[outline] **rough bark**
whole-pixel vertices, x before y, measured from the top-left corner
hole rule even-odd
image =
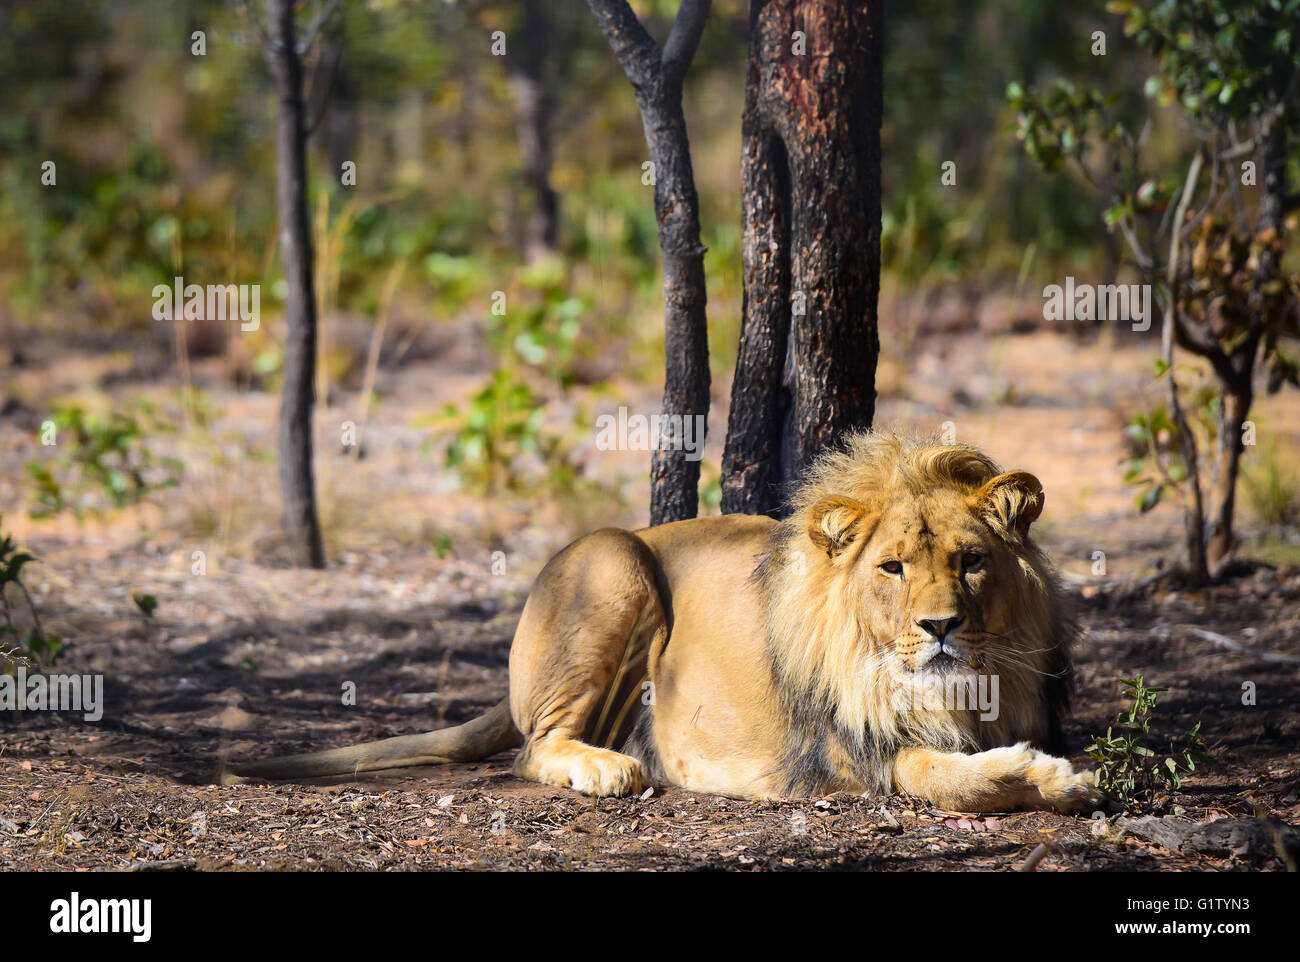
[[[681,104],[683,79],[696,50],[710,6],[710,0],[683,0],[667,40],[661,48],[645,30],[625,0],[587,0],[591,10],[635,91],[654,175],[654,200],[664,273],[666,373],[662,413],[669,416],[708,418],[710,377],[707,343],[705,278],[696,191],[685,119]],[[651,472],[651,525],[695,517],[698,511],[699,460],[689,460],[688,452],[664,438],[653,453]]]
[[[313,289],[312,250],[306,195],[306,147],[301,60],[297,49],[293,0],[269,0],[268,56],[278,99],[276,131],[276,184],[281,248],[287,286],[284,373],[280,410],[279,469],[282,504],[282,527],[290,559],[300,566],[325,567],[315,499],[312,460],[312,417],[316,354],[316,302]]]
[[[511,85],[515,106],[516,137],[525,179],[531,194],[531,208],[525,218],[522,243],[525,258],[531,262],[553,253],[557,244],[558,198],[550,182],[551,154],[551,127],[554,105],[545,77],[545,58],[549,43],[549,20],[541,0],[522,0],[521,33],[517,46],[518,54],[507,57]]]
[[[723,511],[781,515],[790,485],[820,452],[849,430],[869,428],[874,414],[880,226],[880,148],[883,6],[878,0],[756,0],[751,7],[749,71],[743,131],[744,318],[723,463]]]

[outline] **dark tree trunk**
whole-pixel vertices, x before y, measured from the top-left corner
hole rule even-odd
[[[878,0],[756,0],[751,6],[749,69],[743,131],[744,318],[723,463],[723,511],[780,515],[790,486],[814,457],[848,430],[869,428],[874,414],[880,227],[880,130],[882,111],[883,4]]]
[[[531,262],[554,252],[557,245],[558,198],[550,183],[551,155],[551,126],[554,107],[545,74],[545,58],[549,45],[549,21],[542,0],[522,0],[521,36],[517,42],[518,55],[507,57],[516,115],[516,136],[526,181],[532,194],[531,206],[524,223],[523,249],[526,259]]]
[[[1239,474],[1241,456],[1244,450],[1243,431],[1253,400],[1252,372],[1254,367],[1257,339],[1251,337],[1249,358],[1241,348],[1232,359],[1234,368],[1244,368],[1244,372],[1225,385],[1220,399],[1221,407],[1214,478],[1210,486],[1205,543],[1207,569],[1216,576],[1229,558],[1233,545],[1233,521],[1236,485]]]
[[[312,462],[312,417],[316,346],[316,312],[312,270],[312,249],[306,198],[306,145],[302,88],[302,63],[297,49],[293,0],[269,0],[268,56],[278,99],[276,134],[276,178],[280,241],[287,286],[286,309],[287,334],[284,352],[284,375],[280,412],[279,465],[282,506],[282,527],[291,559],[300,566],[325,567],[315,499]]]
[[[790,178],[785,149],[780,139],[761,126],[753,103],[759,86],[752,80],[753,60],[743,125],[742,181],[743,187],[742,223],[744,276],[741,331],[722,469],[722,510],[727,513],[775,514],[783,499],[783,439],[792,399],[783,378],[790,326]]]
[[[1259,215],[1259,228],[1281,231],[1288,204],[1288,196],[1286,176],[1288,139],[1287,128],[1288,114],[1284,112],[1273,121],[1263,152],[1263,190]]]
[[[663,415],[708,418],[710,377],[707,342],[705,277],[696,192],[684,114],[681,106],[683,78],[696,50],[710,6],[710,0],[683,0],[666,43],[661,48],[642,27],[625,0],[588,0],[588,4],[635,91],[655,179],[654,200],[664,271],[666,371]],[[699,460],[690,460],[682,446],[664,438],[653,454],[651,474],[651,525],[695,517],[698,511]]]

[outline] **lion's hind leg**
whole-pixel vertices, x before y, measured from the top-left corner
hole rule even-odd
[[[629,728],[639,707],[652,649],[661,647],[666,635],[664,610],[656,584],[657,562],[643,542],[630,533],[607,528],[579,540],[554,558],[539,576],[523,612],[510,654],[512,716],[526,740],[514,767],[519,776],[593,795],[622,795],[643,790],[645,779],[640,761],[613,749]]]

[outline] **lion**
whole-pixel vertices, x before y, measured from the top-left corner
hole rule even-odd
[[[521,745],[514,767],[518,776],[594,796],[623,795],[658,785],[745,799],[816,797],[834,792],[911,793],[944,810],[978,812],[1027,807],[1086,813],[1106,803],[1092,776],[1061,757],[1071,681],[1070,647],[1077,633],[1057,577],[1029,533],[1045,504],[1041,482],[1024,471],[1004,472],[973,447],[870,432],[853,435],[818,459],[793,495],[787,519],[735,515],[687,520],[631,531],[606,527],[561,550],[541,571],[522,612],[509,657],[509,696],[489,712],[462,726],[301,756],[243,763],[226,780],[320,776],[480,758]]]

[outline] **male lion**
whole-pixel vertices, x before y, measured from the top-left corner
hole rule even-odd
[[[1026,806],[1088,811],[1105,803],[1091,775],[1040,749],[1062,751],[1061,718],[1068,705],[1072,625],[1050,566],[1028,534],[1044,503],[1040,482],[1025,472],[1004,472],[971,447],[866,433],[819,459],[793,497],[791,517],[780,523],[764,517],[734,516],[690,520],[639,530],[601,529],[572,543],[545,565],[524,608],[510,653],[510,696],[484,716],[458,727],[292,758],[246,763],[235,770],[242,776],[303,777],[480,758],[522,743],[515,770],[523,777],[593,795],[623,795],[653,783],[742,798],[814,796],[832,792],[910,792],[948,810],[994,811]]]

